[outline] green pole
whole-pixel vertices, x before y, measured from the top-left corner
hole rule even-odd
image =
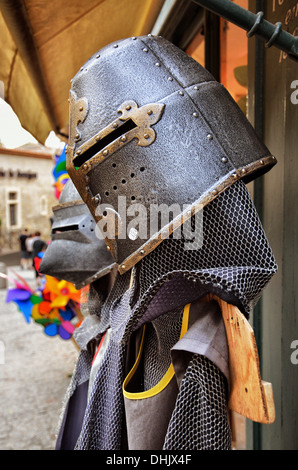
[[[255,81],[254,87],[255,98],[254,121],[254,127],[260,139],[264,141],[264,90],[264,70],[265,52],[261,43],[261,39],[257,36],[255,46]],[[262,376],[262,341],[263,337],[262,318],[262,304],[260,300],[254,309],[253,320],[253,325],[260,358],[260,371]],[[261,222],[263,222],[264,210],[264,204],[263,200],[264,192],[264,181],[262,177],[256,179],[254,182],[254,204],[260,218]],[[253,421],[253,450],[262,450],[262,424]],[[265,5],[263,0],[256,0],[256,11],[264,10]]]
[[[259,13],[255,14],[243,8],[229,0],[191,0],[194,2],[220,16],[247,31],[248,38],[249,37],[256,35],[261,37],[267,41],[265,45],[266,47],[270,47],[273,45],[287,53],[291,59],[298,60],[298,38],[287,32],[282,29],[282,23],[279,22],[274,25],[266,20],[264,18],[264,14],[261,10]]]

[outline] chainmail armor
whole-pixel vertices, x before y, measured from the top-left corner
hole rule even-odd
[[[186,288],[189,301],[194,300],[197,296],[198,282],[202,283],[207,290],[219,295],[223,299],[237,305],[248,318],[251,308],[257,303],[263,289],[276,271],[276,263],[272,252],[255,208],[245,185],[242,181],[238,181],[203,209],[203,243],[201,248],[193,250],[184,250],[184,244],[186,240],[192,240],[192,233],[185,233],[181,239],[166,239],[151,253],[140,262],[139,273],[139,308],[143,311],[164,284],[178,274],[188,281],[192,279],[194,286],[184,280],[183,287],[176,287],[174,281],[169,287],[165,287],[163,293],[163,302],[167,307],[176,302],[177,295],[182,298],[182,290]],[[156,296],[153,301],[155,310],[159,300]],[[142,319],[149,319],[150,309]],[[180,276],[177,285],[183,281]]]
[[[124,367],[128,340],[133,332],[139,329],[143,324],[153,322],[150,328],[162,330],[162,317],[170,312],[174,312],[204,295],[208,291],[216,294],[224,300],[238,306],[248,318],[251,308],[258,300],[264,288],[276,271],[276,263],[257,214],[248,192],[243,182],[238,181],[220,195],[204,209],[203,246],[196,250],[184,250],[185,239],[190,241],[190,234],[184,234],[184,238],[164,240],[157,248],[138,263],[133,270],[133,284],[123,295],[116,285],[117,295],[113,295],[102,307],[102,318],[110,319],[112,333],[109,344],[96,377],[87,408],[81,434],[77,443],[77,449],[103,449],[116,450],[125,449],[124,405],[122,391],[122,384],[125,377]],[[230,440],[224,411],[226,409],[225,385],[220,370],[195,356],[181,385],[176,409],[173,414],[164,448],[204,448],[208,445],[214,448],[228,448]],[[210,402],[213,402],[212,417],[208,423],[205,418]],[[182,421],[188,406],[192,413],[187,422]],[[147,375],[148,387],[159,378]],[[216,442],[207,444],[208,439],[213,439],[214,428],[218,434]],[[153,351],[158,345],[153,338],[150,344]],[[158,366],[161,375],[166,367],[166,360],[163,366]],[[208,395],[208,403],[200,398]],[[185,432],[185,440],[181,439],[181,434]],[[214,410],[221,410],[217,416]]]
[[[183,310],[179,309],[176,311],[166,313],[150,323],[146,324],[146,333],[143,351],[144,363],[144,391],[153,388],[163,377],[171,363],[171,359],[170,352],[172,347],[178,342],[180,334]]]
[[[226,382],[224,377],[213,363],[203,356],[198,355],[194,355],[190,362],[185,375],[181,383],[180,391],[178,395],[175,409],[169,424],[168,430],[164,445],[164,450],[231,450],[231,433],[227,417],[227,405]]]

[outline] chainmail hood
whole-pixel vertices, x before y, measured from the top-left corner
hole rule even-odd
[[[274,257],[255,208],[245,185],[242,181],[238,181],[203,209],[202,228],[199,241],[194,239],[193,243],[199,245],[198,249],[185,250],[185,244],[191,239],[195,221],[192,227],[188,225],[188,233],[184,231],[180,239],[170,239],[166,240],[136,266],[138,286],[134,301],[135,316],[134,321],[136,326],[151,320],[164,312],[183,305],[196,299],[206,292],[210,292],[235,305],[248,317],[251,309],[258,301],[264,288],[276,271],[277,267]],[[147,312],[142,316],[143,311]]]

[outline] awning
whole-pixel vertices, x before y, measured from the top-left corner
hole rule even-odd
[[[127,37],[143,35],[150,33],[165,1],[163,0],[30,0],[0,0],[0,79],[4,84],[4,98],[10,105],[18,116],[22,126],[34,136],[39,142],[43,143],[52,129],[58,134],[68,136],[68,103],[70,80],[90,56],[107,44]]]

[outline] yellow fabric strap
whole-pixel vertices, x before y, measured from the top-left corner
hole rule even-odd
[[[165,374],[161,380],[152,388],[146,391],[142,392],[128,392],[125,390],[128,384],[135,373],[139,365],[141,358],[143,350],[145,334],[146,324],[143,328],[141,343],[140,347],[136,361],[131,370],[125,379],[123,385],[123,393],[126,398],[134,400],[148,398],[152,397],[156,395],[162,391],[168,384],[171,380],[174,375],[174,368],[172,363]],[[183,314],[182,325],[180,335],[180,340],[187,331],[188,327],[190,306],[192,304],[187,304],[184,308]]]

